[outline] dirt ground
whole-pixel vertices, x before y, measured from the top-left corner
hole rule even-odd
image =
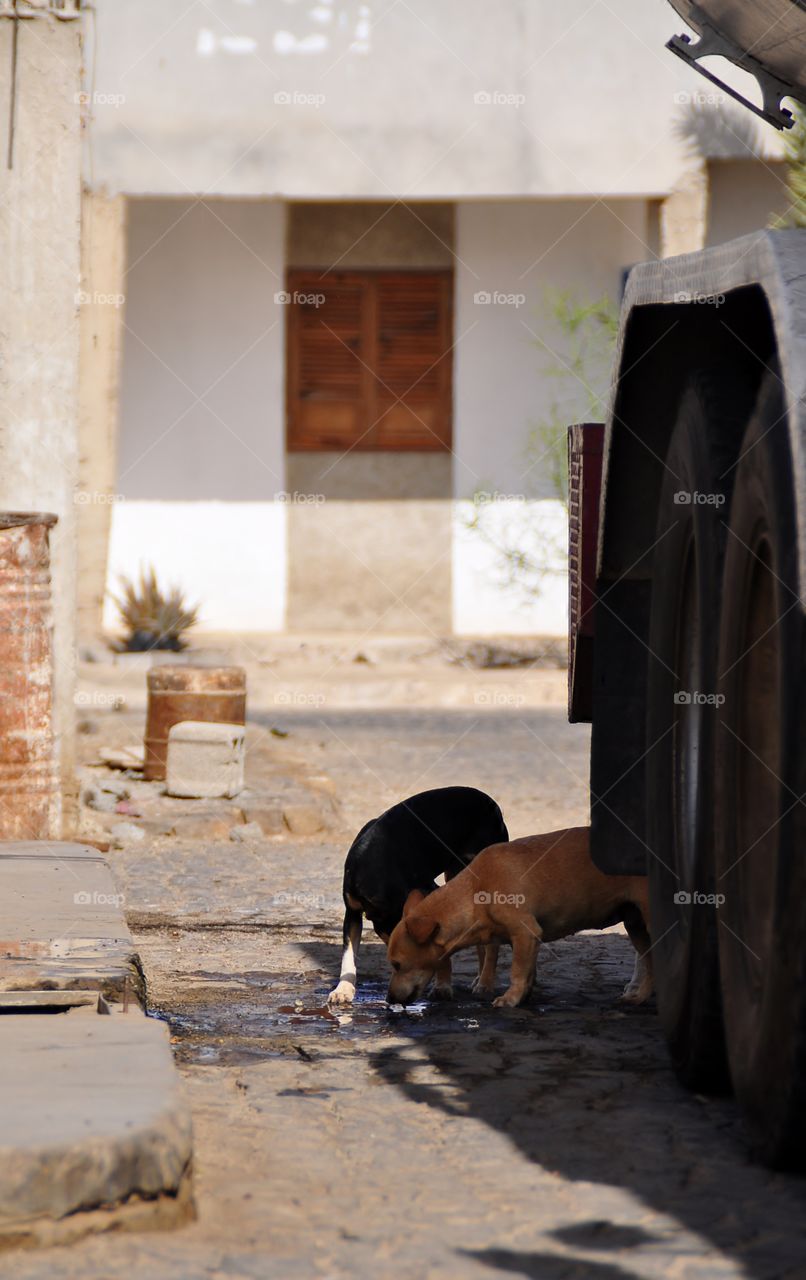
[[[458,783],[480,786],[498,798],[513,836],[587,821],[587,729],[565,722],[563,671],[480,668],[428,647],[288,645],[283,653],[269,641],[236,652],[249,670],[252,785],[279,786],[287,759],[335,797],[337,810],[327,831],[303,838],[287,833],[258,840],[147,839],[109,853],[145,966],[152,1012],[168,1022],[194,1114],[197,1221],[176,1232],[95,1237],[73,1247],[0,1257],[0,1277],[163,1278],[397,1277],[401,1280],[472,1280],[498,1274],[554,1279],[629,1280],[634,1277],[802,1279],[806,1274],[804,1183],[753,1165],[732,1102],[685,1095],[670,1073],[654,1008],[627,1009],[615,1003],[632,967],[629,943],[619,931],[580,936],[542,950],[535,996],[524,1010],[496,1010],[470,996],[471,956],[461,958],[457,1001],[397,1014],[385,1008],[385,949],[368,935],[359,966],[360,998],[351,1012],[329,1013],[325,1000],[339,967],[341,863],[351,836],[366,819],[416,789]],[[84,754],[142,735],[143,667],[97,663],[83,669]]]

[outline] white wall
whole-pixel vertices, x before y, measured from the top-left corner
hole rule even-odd
[[[591,303],[606,294],[617,304],[623,269],[653,253],[646,201],[522,202],[468,202],[457,205],[454,419],[454,493],[456,497],[452,554],[454,630],[459,633],[531,633],[560,636],[567,631],[566,514],[551,483],[542,445],[533,440],[537,425],[553,418],[556,401],[564,424],[588,417],[588,390],[572,377],[549,377],[546,367],[560,368],[570,352],[550,319],[551,291],[567,291],[580,303]],[[539,583],[531,572],[509,580],[505,552],[519,548],[549,570]],[[476,492],[488,495],[478,512],[477,528],[468,527],[475,511],[468,499]],[[601,369],[602,384],[593,390],[606,391],[609,373]],[[548,343],[557,355],[541,350],[540,339]],[[524,590],[524,582],[537,587],[535,592]]]
[[[270,500],[284,487],[284,306],[274,299],[284,286],[284,208],[271,201],[211,201],[206,204],[169,200],[130,201],[121,401],[121,430],[118,487],[123,497],[138,499],[205,499]]]
[[[571,415],[585,411],[588,393],[573,380],[546,376],[546,366],[558,366],[567,353],[549,319],[551,292],[568,291],[581,303],[593,302],[605,293],[618,305],[623,269],[652,256],[645,201],[589,202],[504,202],[466,202],[457,207],[454,421],[454,494],[466,498],[480,489],[533,498],[554,498],[538,453],[528,447],[529,433],[550,414],[555,397],[567,400]],[[557,358],[540,350],[541,336],[557,351]],[[492,298],[487,304],[474,301],[478,293]]]
[[[669,36],[685,26],[664,0],[444,0],[323,0],[311,5],[290,0],[212,0],[188,5],[185,0],[97,0],[97,56],[86,61],[94,69],[88,177],[112,191],[147,194],[271,195],[389,199],[390,195],[440,198],[536,194],[645,194],[669,191],[680,171],[684,153],[671,127],[681,111],[675,95],[704,83],[663,47]]]
[[[142,565],[153,564],[161,581],[178,583],[193,601],[200,601],[202,625],[214,629],[267,630],[284,626],[286,582],[286,534],[284,428],[284,304],[274,301],[284,282],[284,208],[270,201],[135,201],[130,202],[117,499],[113,507],[108,589],[117,591],[119,574],[136,575]],[[104,614],[107,627],[116,627],[116,611],[108,598]]]
[[[300,485],[284,478],[283,306],[274,304],[274,284],[282,282],[282,212],[273,202],[218,202],[214,212],[173,201],[133,201],[132,205],[124,366],[119,501],[113,511],[110,587],[120,572],[133,573],[148,562],[202,603],[204,624],[211,628],[274,629],[286,625],[287,514],[281,494]],[[608,293],[616,300],[623,269],[651,253],[645,201],[592,202],[516,201],[463,203],[457,206],[453,494],[460,500],[446,529],[450,552],[453,629],[459,633],[526,632],[561,635],[566,627],[565,578],[557,566],[557,550],[565,541],[564,515],[538,454],[526,451],[529,433],[546,414],[561,385],[543,374],[538,338],[557,343],[548,320],[546,290],[569,289],[581,303]],[[532,598],[508,584],[497,545],[522,538],[537,555],[542,544],[554,569]],[[468,529],[469,498],[480,489],[495,496],[483,513],[481,532]],[[338,590],[349,612],[350,580],[349,572]],[[571,400],[583,406],[587,395],[573,383]],[[356,505],[356,537],[367,522]],[[475,302],[479,292],[500,300]],[[579,414],[569,405],[568,421]],[[107,625],[115,617],[107,604]]]
[[[199,628],[216,631],[267,631],[283,629],[285,619],[287,507],[281,502],[153,502],[123,501],[114,506],[109,556],[108,592],[104,616],[105,628],[114,635],[120,632],[118,612],[111,595],[119,592],[119,574],[138,575],[141,566],[155,565],[162,585],[180,585],[189,604],[200,604]]]
[[[479,514],[472,501],[454,501],[452,554],[453,630],[456,634],[565,636],[568,628],[568,589],[566,565],[567,519],[565,506],[556,500],[494,502],[482,515],[480,527],[472,527]],[[528,555],[533,564],[542,566],[542,572],[511,576],[501,551],[502,547],[517,547]]]

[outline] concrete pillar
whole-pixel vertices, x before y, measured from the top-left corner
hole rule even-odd
[[[112,506],[116,498],[117,446],[120,371],[125,285],[126,200],[123,196],[108,197],[104,192],[84,191],[82,198],[79,413],[79,464],[77,502],[78,582],[78,643],[96,642],[101,632]]]
[[[79,337],[77,295],[79,285],[81,22],[60,20],[43,11],[38,16],[18,21],[12,168],[7,167],[8,122],[11,116],[11,78],[14,20],[0,17],[0,244],[0,296],[2,300],[0,338],[0,508],[51,511],[59,517],[51,539],[54,627],[54,723],[62,788],[64,834],[69,833],[75,818],[74,707],[76,563],[74,498],[78,460],[77,415]]]
[[[698,157],[682,176],[669,196],[662,202],[660,212],[660,256],[664,258],[690,252],[698,251],[705,247],[707,234],[709,205],[709,181],[707,161]]]

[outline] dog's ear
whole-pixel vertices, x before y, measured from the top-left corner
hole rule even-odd
[[[403,913],[404,917],[416,908],[424,900],[426,895],[420,889],[414,889],[407,896],[403,909]]]
[[[432,938],[439,928],[439,922],[422,914],[418,915],[409,912],[405,919],[406,930],[415,942],[423,946]]]

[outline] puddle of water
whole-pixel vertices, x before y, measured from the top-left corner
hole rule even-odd
[[[448,1031],[467,1033],[492,1030],[501,1025],[512,1025],[511,1015],[494,1012],[468,996],[451,1003],[422,1001],[406,1007],[386,1005],[386,982],[364,980],[352,1006],[328,1006],[326,987],[306,982],[290,985],[288,975],[255,970],[237,974],[199,970],[186,976],[194,980],[180,1008],[153,1008],[151,1015],[168,1023],[176,1056],[184,1062],[234,1064],[264,1059],[294,1051],[305,1057],[305,1050],[288,1039],[300,1035],[306,1043],[335,1035],[355,1039],[403,1034],[409,1037]],[[542,1010],[533,1007],[525,1017],[531,1022]]]

